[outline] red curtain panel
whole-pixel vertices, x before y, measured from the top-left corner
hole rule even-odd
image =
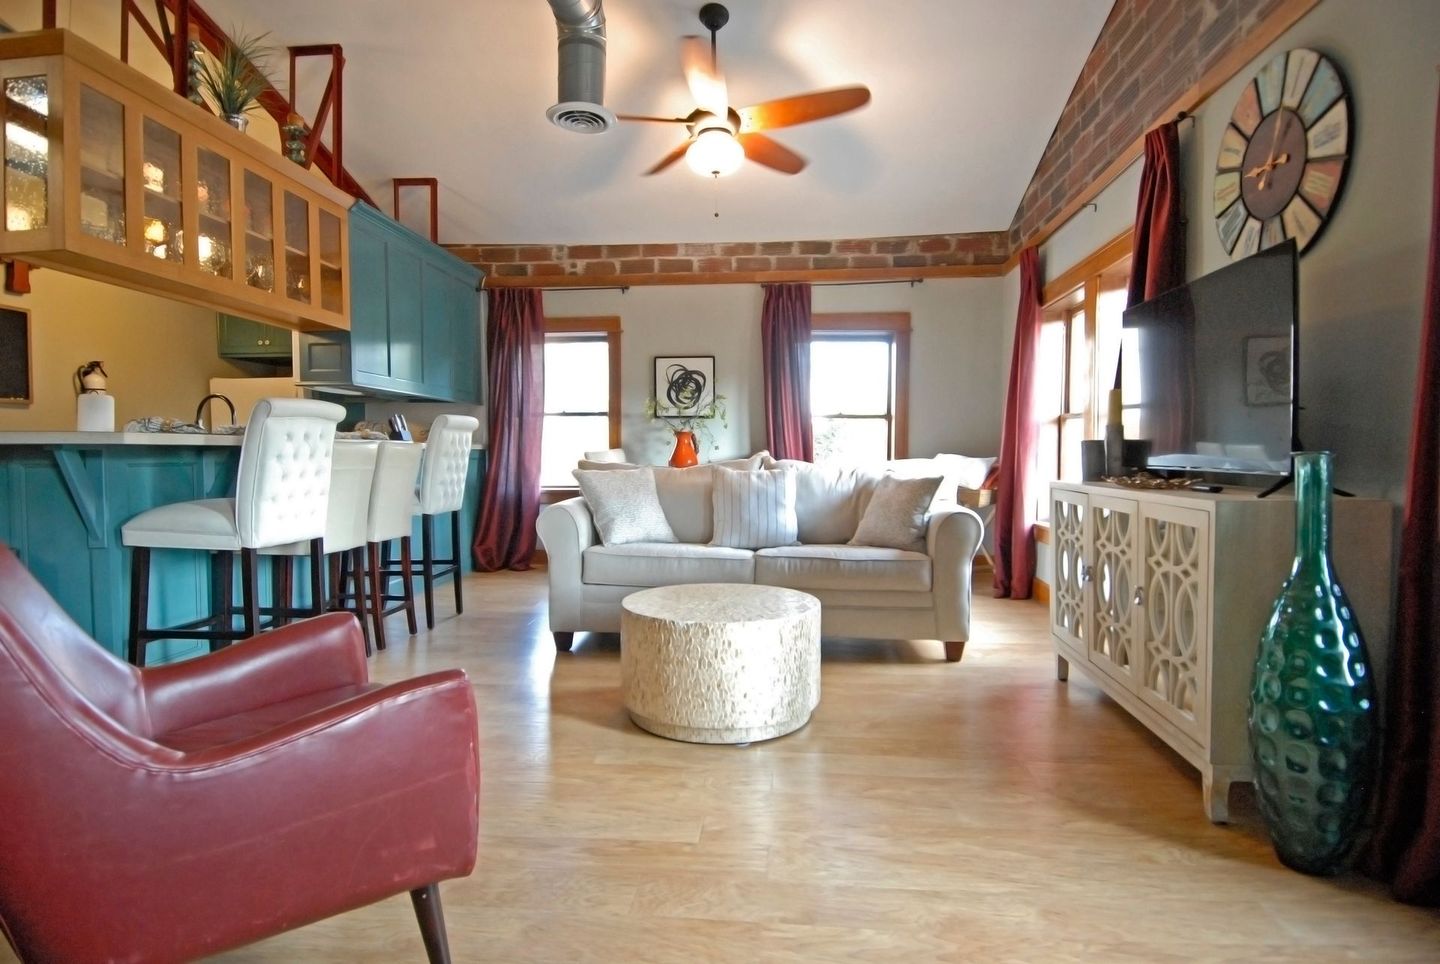
[[[1440,904],[1440,510],[1440,359],[1440,115],[1437,111],[1435,171],[1432,188],[1432,218],[1420,352],[1398,576],[1398,604],[1385,707],[1387,725],[1378,826],[1372,842],[1372,863],[1402,900],[1431,905]]]
[[[813,427],[810,405],[810,346],[812,327],[812,290],[810,284],[768,284],[765,289],[762,313],[762,354],[767,447],[774,458],[813,461]]]
[[[1042,315],[1041,286],[1037,249],[1032,246],[1020,252],[1020,297],[1002,431],[1002,440],[994,520],[995,548],[994,595],[1000,598],[1029,599],[1032,594],[1036,554],[1034,539],[1034,493],[1032,489],[1038,429],[1034,416],[1036,353]]]
[[[480,512],[472,551],[478,570],[528,569],[536,543],[535,523],[539,507],[539,481],[544,401],[544,317],[541,290],[524,288],[489,289],[486,345],[489,368],[488,419],[489,458]]]

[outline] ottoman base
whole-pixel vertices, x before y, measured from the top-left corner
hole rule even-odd
[[[809,722],[809,714],[799,719],[752,727],[706,728],[687,726],[655,720],[630,711],[629,716],[638,727],[658,736],[673,740],[701,744],[739,744],[765,741],[787,735],[801,728]]]

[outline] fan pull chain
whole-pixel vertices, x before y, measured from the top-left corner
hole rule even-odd
[[[720,215],[718,209],[718,200],[719,178],[718,172],[712,173],[714,218],[718,219]]]

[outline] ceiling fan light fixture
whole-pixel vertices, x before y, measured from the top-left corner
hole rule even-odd
[[[700,132],[686,152],[687,165],[700,176],[726,176],[737,170],[745,157],[743,147],[728,130],[721,128],[710,128]]]

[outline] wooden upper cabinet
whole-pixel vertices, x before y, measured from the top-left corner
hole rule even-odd
[[[81,275],[301,330],[347,330],[350,311],[347,209],[354,201],[349,195],[66,30],[50,30],[0,38],[0,112],[3,116],[5,226],[0,235],[0,253]]]

